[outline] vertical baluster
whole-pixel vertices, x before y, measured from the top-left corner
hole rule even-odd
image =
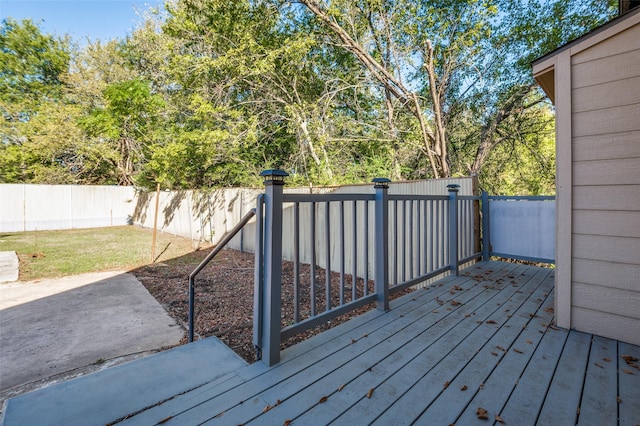
[[[414,273],[414,261],[413,257],[414,253],[414,234],[413,229],[414,205],[413,200],[409,200],[409,207],[408,211],[409,215],[408,238],[409,236],[409,253],[408,278],[411,279],[415,276]]]
[[[398,218],[398,201],[394,199],[393,204],[393,209],[394,213],[393,218],[394,225],[393,238],[393,266],[393,273],[392,275],[394,278],[393,282],[389,283],[391,285],[395,285],[398,281],[398,253],[399,249],[398,244],[399,244],[398,231],[398,225],[399,227]]]
[[[340,201],[340,282],[339,301],[340,305],[344,305],[345,276],[345,238],[344,209],[344,201]]]
[[[357,296],[356,288],[357,280],[357,215],[357,202],[358,201],[354,200],[352,206],[353,211],[352,212],[352,297],[351,301],[356,300]],[[364,227],[365,233],[369,231],[366,227]],[[366,251],[366,245],[365,248]]]
[[[328,200],[325,204],[325,240],[326,244],[325,283],[325,310],[327,311],[331,309],[331,252],[330,229],[330,203]]]
[[[316,315],[316,203],[311,201],[310,208],[310,255],[311,259],[310,268],[310,316],[312,317]]]
[[[293,237],[294,239],[293,243],[294,247],[294,303],[294,322],[296,323],[300,321],[300,314],[299,310],[300,306],[299,294],[300,282],[300,251],[299,242],[300,238],[299,219],[299,203],[294,203],[294,233]]]
[[[368,276],[369,268],[369,207],[369,201],[365,199],[364,204],[364,263],[364,270],[363,281],[364,285],[363,294],[364,296],[368,295],[368,288],[369,274]]]

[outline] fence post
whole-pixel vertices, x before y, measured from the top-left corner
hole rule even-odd
[[[264,201],[265,205],[265,224],[264,228],[263,277],[261,296],[263,304],[262,311],[262,328],[260,348],[263,362],[270,366],[279,362],[280,356],[281,311],[282,261],[282,224],[283,194],[284,178],[289,175],[281,170],[265,170],[260,174],[264,177],[265,191]]]
[[[489,204],[489,199],[487,191],[483,191],[481,196],[482,206],[482,257],[483,261],[490,261],[490,239]]]
[[[262,320],[263,316],[263,289],[264,267],[264,225],[263,220],[264,216],[263,212],[264,208],[264,194],[259,194],[256,201],[256,233],[254,273],[254,298],[253,321],[253,342],[256,353],[256,360],[262,360],[262,348],[263,326]]]
[[[450,269],[453,270],[456,276],[459,274],[458,257],[458,206],[457,206],[459,186],[458,184],[449,184],[447,186],[449,194],[449,257]]]
[[[375,290],[377,297],[377,310],[389,311],[388,267],[388,191],[390,180],[386,178],[373,178],[375,193],[375,225],[374,229],[375,241],[375,268],[374,272]]]

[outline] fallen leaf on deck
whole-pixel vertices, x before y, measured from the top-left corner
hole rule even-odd
[[[601,364],[597,363],[594,363],[594,365],[600,368],[604,368]]]
[[[434,310],[434,311],[431,312],[433,313],[439,313],[439,311],[438,310]]]
[[[223,411],[219,413],[215,416],[214,417],[214,418],[218,418],[222,416],[222,414],[223,416],[225,412]]]
[[[173,417],[174,416],[171,416],[167,417],[159,421],[158,424],[163,424],[172,419]]]
[[[497,356],[499,355],[497,353],[492,351],[493,352],[490,352],[492,355]]]
[[[266,413],[267,412],[273,408],[273,406],[269,405],[267,405],[263,408],[262,413]]]
[[[324,397],[320,398],[319,403],[323,403],[327,401],[328,399],[328,397],[326,396],[322,396]]]
[[[284,421],[283,426],[287,426],[291,425],[292,421],[293,420],[288,419]]]
[[[282,402],[282,401],[278,399],[275,404],[277,406],[281,404]]]
[[[496,348],[504,352],[506,352],[506,349],[503,347],[498,345],[497,347],[496,345]]]
[[[465,318],[466,316],[467,318],[471,316],[471,315],[472,314],[469,313],[465,314]]]
[[[455,286],[454,284],[453,289],[457,291],[461,291],[464,289],[456,285]]]
[[[529,317],[533,318],[538,317],[538,315],[531,313],[529,313]]]
[[[479,385],[479,389],[483,389],[484,387],[484,383],[482,383]]]
[[[466,391],[468,389],[467,385],[463,385],[460,390],[462,391]]]
[[[602,359],[604,360],[603,361],[607,362],[611,362],[611,359],[607,357],[606,357]]]
[[[462,303],[455,300],[452,300],[451,303],[452,306],[458,306],[462,304]]]
[[[353,344],[357,342],[357,340],[352,338],[351,340],[351,344]]]
[[[622,402],[622,400],[618,395],[616,398],[618,404]]]
[[[633,375],[635,374],[632,371],[624,369],[621,370],[626,374]]]
[[[488,419],[488,414],[487,410],[481,407],[478,407],[477,412],[477,416],[479,419],[486,420]]]
[[[366,398],[371,398],[372,394],[373,394],[374,390],[372,387],[371,390],[370,388],[366,395],[368,397]]]
[[[450,383],[449,381],[446,381],[443,386],[444,389],[449,388],[447,387],[451,384]]]
[[[496,324],[498,323],[494,320],[487,320],[486,323],[489,324]]]
[[[528,340],[527,338],[526,343],[531,344],[532,344],[532,342],[529,338]]]
[[[505,424],[504,420],[498,415],[496,413],[495,417],[495,421],[502,424]]]
[[[552,307],[548,307],[543,310],[548,313],[552,313],[554,312],[554,308]]]
[[[451,307],[447,307],[446,309],[447,311],[451,311],[453,309]]]
[[[522,354],[523,352],[523,351],[516,348],[512,349],[514,350],[514,352]]]
[[[362,337],[368,337],[368,334],[365,333],[365,335],[364,333]]]
[[[347,385],[343,384],[339,386],[337,390],[339,391],[337,392],[339,392],[344,389],[344,387]]]

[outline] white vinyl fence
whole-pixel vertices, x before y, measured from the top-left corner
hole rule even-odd
[[[111,186],[49,185],[7,184],[0,184],[0,232],[19,232],[39,230],[54,230],[80,228],[105,227],[132,224],[132,215],[136,202],[136,192],[133,187]]]

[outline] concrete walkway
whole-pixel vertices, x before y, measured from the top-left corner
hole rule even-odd
[[[19,276],[19,261],[15,251],[0,251],[0,283],[10,282],[17,281]]]
[[[98,367],[112,360],[137,354],[144,354],[178,344],[185,332],[181,328],[133,275],[122,272],[104,272],[35,282],[20,282],[0,284],[0,399],[17,394],[21,388],[34,383],[46,383],[47,378],[91,366]]]

